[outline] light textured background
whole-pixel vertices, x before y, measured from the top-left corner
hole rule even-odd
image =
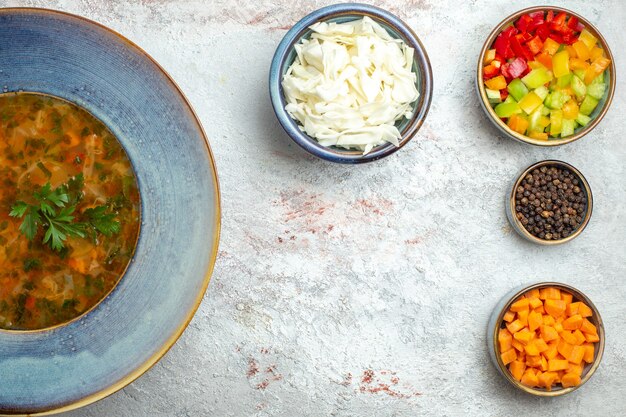
[[[626,5],[616,0],[568,1],[566,6],[588,17],[602,30],[617,56],[618,82],[616,99],[604,121],[584,140],[556,149],[538,149],[503,138],[488,123],[478,103],[473,83],[475,61],[487,33],[506,15],[537,2],[410,0],[384,0],[376,3],[405,19],[416,31],[428,50],[434,71],[434,99],[427,121],[415,139],[398,154],[366,166],[338,166],[309,157],[286,137],[272,113],[267,92],[267,75],[273,52],[286,29],[305,14],[330,2],[289,0],[143,1],[0,0],[0,5],[50,7],[86,16],[119,31],[155,57],[180,85],[196,109],[210,139],[221,178],[223,213],[222,243],[213,279],[198,313],[178,343],[152,370],[121,392],[84,409],[68,413],[64,417],[223,416],[395,416],[624,415],[626,411],[626,283],[626,187],[624,163],[626,157],[624,76],[626,69],[624,25]],[[540,400],[515,392],[496,372],[487,356],[485,336],[487,319],[496,301],[515,286],[548,278],[570,283],[586,292],[600,309],[606,325],[607,345],[601,368],[585,387],[565,398]],[[594,217],[581,238],[558,248],[539,248],[523,241],[509,228],[502,204],[517,171],[544,158],[560,158],[574,164],[589,178],[595,197]]]

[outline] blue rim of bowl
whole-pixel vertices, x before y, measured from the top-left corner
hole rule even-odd
[[[392,154],[408,143],[421,127],[428,113],[432,99],[433,89],[432,69],[425,48],[417,36],[409,26],[396,16],[378,7],[356,3],[343,3],[325,7],[312,12],[299,21],[289,30],[280,43],[272,60],[269,78],[269,89],[273,108],[278,120],[286,132],[297,144],[310,153],[323,159],[333,162],[349,164],[371,162]],[[361,151],[322,146],[313,138],[302,132],[297,123],[285,110],[286,104],[281,83],[283,75],[290,64],[287,59],[295,44],[310,32],[309,27],[314,23],[344,16],[367,16],[394,30],[392,36],[399,37],[415,50],[414,63],[418,72],[418,89],[420,96],[414,106],[415,111],[413,116],[402,130],[398,148],[389,142],[376,147],[364,156]]]

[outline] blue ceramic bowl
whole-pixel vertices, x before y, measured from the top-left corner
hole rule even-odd
[[[316,156],[333,162],[346,163],[363,163],[380,159],[393,153],[410,141],[420,128],[428,112],[432,98],[433,83],[431,66],[425,49],[415,33],[402,21],[391,13],[373,6],[355,3],[344,3],[321,8],[308,15],[294,25],[287,33],[279,45],[272,60],[269,81],[270,94],[273,107],[279,122],[290,137],[305,150]],[[414,105],[414,116],[409,120],[403,119],[396,124],[402,136],[399,140],[399,147],[389,143],[378,146],[366,155],[357,150],[349,150],[337,147],[326,147],[319,144],[316,139],[309,136],[300,129],[297,123],[285,110],[286,103],[281,84],[283,76],[293,62],[296,56],[294,45],[304,38],[308,38],[312,31],[308,28],[319,21],[336,22],[344,22],[359,19],[368,16],[384,27],[393,37],[401,39],[415,50],[413,70],[418,74],[416,83],[420,96]]]
[[[0,85],[5,92],[30,91],[54,95],[75,103],[89,111],[107,125],[124,147],[134,167],[140,188],[142,225],[135,255],[122,279],[108,297],[81,319],[50,330],[27,332],[0,331],[0,414],[35,414],[62,412],[94,402],[126,386],[157,362],[179,337],[197,309],[207,287],[216,256],[220,225],[219,189],[212,155],[200,123],[180,90],[156,62],[134,44],[109,29],[80,17],[42,9],[0,9],[0,39],[9,40],[0,43]]]

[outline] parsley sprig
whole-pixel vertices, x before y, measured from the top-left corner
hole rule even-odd
[[[79,237],[84,238],[90,235],[95,241],[98,232],[108,237],[120,232],[121,228],[120,223],[115,220],[115,213],[110,213],[110,209],[106,204],[85,210],[82,216],[84,221],[77,221],[76,211],[77,205],[82,198],[82,189],[84,185],[83,175],[81,174],[71,178],[67,183],[53,189],[49,182],[32,193],[32,204],[21,200],[14,203],[11,208],[10,216],[23,219],[19,229],[31,242],[36,236],[40,227],[44,230],[43,243],[49,245],[52,250],[61,251],[68,237]]]

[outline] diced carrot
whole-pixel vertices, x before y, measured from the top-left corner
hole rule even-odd
[[[572,345],[576,345],[578,340],[572,333],[572,332],[564,330],[565,331],[560,332],[559,335],[561,339],[568,343]]]
[[[559,338],[559,336],[557,332],[553,327],[545,325],[542,325],[540,328],[541,336],[544,341],[550,341],[555,340]]]
[[[524,311],[522,310],[527,310],[529,305],[529,300],[526,298],[522,298],[512,304],[510,308],[510,311],[517,312]]]
[[[526,369],[521,379],[521,383],[529,387],[533,387],[537,386],[539,382],[538,378],[535,373],[532,369]]]
[[[512,322],[515,318],[515,313],[510,311],[508,311],[504,314],[503,319],[504,321],[508,323]]]
[[[553,327],[559,334],[564,331],[563,327],[561,322],[556,322]]]
[[[574,337],[576,341],[575,345],[582,345],[586,340],[585,336],[584,335],[580,330],[577,329],[572,332],[572,336]]]
[[[565,304],[569,304],[572,303],[573,299],[573,295],[569,293],[562,291],[561,294],[561,299],[567,303]]]
[[[526,358],[526,365],[530,367],[537,367],[541,365],[541,356],[537,356],[527,355]]]
[[[557,318],[564,314],[566,306],[565,302],[563,300],[550,298],[545,300],[544,307],[546,312],[556,318]]]
[[[572,363],[576,364],[580,364],[582,361],[584,357],[586,349],[582,346],[573,346],[570,356],[566,358]]]
[[[558,343],[556,342],[552,342],[554,343],[548,343],[548,350],[547,350],[541,354],[547,359],[552,359],[556,358],[558,354],[558,350],[557,349]]]
[[[575,364],[569,363],[568,366],[567,370],[566,368],[566,373],[573,373],[577,375],[581,376],[583,371],[583,365],[581,364]]]
[[[532,332],[531,332],[526,328],[523,329],[513,334],[513,338],[523,344],[526,345],[531,341],[534,335]]]
[[[520,311],[517,313],[517,317],[520,322],[525,326],[529,325],[528,324],[528,320],[529,310],[527,309]]]
[[[566,330],[572,330],[579,329],[583,323],[583,319],[581,315],[577,314],[572,316],[563,321],[563,328]]]
[[[579,302],[573,302],[566,307],[566,313],[568,316],[572,316],[578,314],[578,310],[581,303]]]
[[[507,351],[502,353],[501,353],[500,357],[505,366],[517,359],[517,354],[514,348]]]
[[[599,336],[595,334],[585,334],[585,337],[586,341],[592,343],[599,342]]]
[[[557,347],[557,351],[565,358],[569,358],[570,357],[574,347],[575,346],[569,343],[564,340],[562,340],[558,343]]]
[[[36,303],[36,299],[32,295],[28,295],[30,296],[27,296],[24,306],[27,310],[33,310],[35,307]]]
[[[553,372],[554,372],[567,369],[569,361],[565,360],[552,359],[548,361],[548,371]]]
[[[530,308],[535,309],[543,305],[543,302],[537,297],[528,297]]]
[[[596,326],[591,323],[588,319],[584,318],[581,325],[580,329],[583,333],[590,334],[597,334],[597,330]]]
[[[546,314],[544,315],[543,316],[543,324],[549,326],[553,326],[555,323],[555,318],[547,314]]]
[[[542,315],[545,314],[545,310],[542,303],[542,305],[538,307],[533,310],[534,311]],[[541,138],[540,138],[537,136],[533,137],[537,139],[543,139],[547,140],[547,136],[545,139],[542,135]],[[540,132],[534,132],[537,133],[542,133]],[[532,131],[531,133],[533,133]]]
[[[547,359],[543,356],[541,356],[541,362],[539,366],[540,366],[541,371],[545,372],[546,371],[548,370],[548,363]]]
[[[575,386],[578,386],[581,382],[581,378],[580,376],[573,373],[566,373],[561,379],[561,383],[564,388]]]
[[[507,324],[506,326],[507,328],[511,334],[514,334],[523,328],[524,328],[524,326],[519,320],[515,320],[512,322]]]
[[[527,298],[539,298],[540,292],[538,288],[534,288],[526,293]]]
[[[578,314],[585,318],[587,317],[591,317],[593,314],[591,308],[586,305],[585,303],[581,302],[580,303],[578,310]]]
[[[540,299],[545,300],[551,299],[554,300],[561,300],[561,294],[560,289],[552,287],[545,287],[547,288],[542,288],[540,291]]]
[[[594,361],[595,353],[595,349],[593,344],[589,343],[582,344],[585,349],[585,353],[583,357],[583,361],[587,363],[591,363]]]
[[[499,331],[498,340],[501,353],[502,352],[507,351],[512,348],[512,340],[513,338],[510,332],[506,329],[500,329]]]
[[[509,365],[509,370],[515,380],[520,381],[524,372],[526,368],[526,364],[523,362],[516,360],[512,361]]]
[[[543,322],[542,315],[537,312],[533,311],[529,313],[528,320],[528,325],[530,332],[534,332],[541,326]]]
[[[73,269],[80,273],[84,274],[88,272],[87,264],[83,258],[70,258],[68,262],[68,265]]]
[[[535,345],[539,353],[545,352],[549,348],[547,344],[543,339],[539,338],[537,339],[535,339],[532,341]]]
[[[529,342],[529,343],[525,345],[525,351],[527,355],[534,356],[538,356],[540,353],[539,349],[536,344],[534,340]]]
[[[557,374],[554,372],[543,372],[542,374],[538,376],[538,385],[544,387],[549,391],[557,377]]]

